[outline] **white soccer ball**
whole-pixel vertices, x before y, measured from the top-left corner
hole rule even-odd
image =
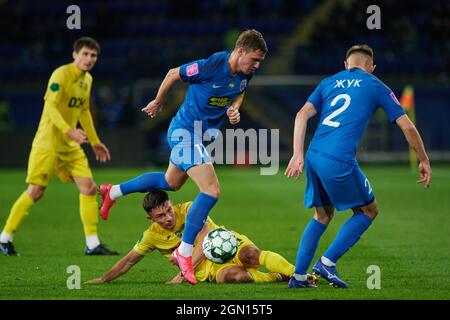
[[[202,244],[203,252],[207,259],[215,263],[222,264],[227,262],[234,258],[237,252],[238,246],[238,242],[236,237],[229,231],[222,228],[218,228],[209,232],[205,237]]]

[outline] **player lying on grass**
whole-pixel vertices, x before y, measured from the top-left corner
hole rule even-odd
[[[180,244],[184,229],[188,210],[193,202],[189,202],[173,205],[165,191],[151,191],[144,197],[143,208],[149,214],[147,218],[153,222],[130,252],[124,257],[110,270],[104,276],[85,282],[89,284],[97,284],[111,281],[119,277],[140,261],[149,252],[157,250],[172,262],[172,253]],[[207,260],[203,254],[201,245],[195,245],[193,253],[193,265],[197,281],[205,282],[230,283],[265,282],[287,281],[294,271],[294,266],[279,254],[269,251],[260,251],[248,237],[232,231],[238,240],[238,250],[234,259],[224,264],[217,264]],[[211,230],[219,228],[208,216],[207,221],[195,240],[195,244],[201,244],[205,235]],[[173,284],[182,283],[184,279],[179,272],[169,283]],[[262,265],[270,272],[263,272],[258,269]],[[312,284],[316,282],[314,275],[309,277]]]

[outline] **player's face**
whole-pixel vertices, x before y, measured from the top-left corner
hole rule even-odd
[[[249,74],[257,70],[260,66],[262,61],[265,57],[265,53],[263,51],[259,50],[247,52],[242,48],[238,48],[238,60],[239,70],[245,74]]]
[[[96,50],[85,47],[83,47],[77,52],[73,51],[73,57],[75,65],[80,69],[85,72],[90,71],[94,66],[97,60],[98,55]]]
[[[174,228],[176,224],[176,215],[173,209],[173,207],[170,201],[171,200],[169,200],[159,207],[155,208],[152,209],[149,215],[150,220],[151,220],[156,223],[158,223],[161,227],[165,229],[170,230]]]

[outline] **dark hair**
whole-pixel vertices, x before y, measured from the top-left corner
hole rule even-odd
[[[361,44],[363,45],[355,45],[350,48],[347,52],[346,55],[346,60],[351,54],[356,53],[362,53],[366,55],[372,59],[373,60],[374,60],[374,56],[373,49],[367,45],[365,44]]]
[[[245,51],[250,52],[260,50],[265,53],[267,53],[268,52],[267,45],[261,33],[258,31],[254,29],[250,29],[245,31],[240,34],[237,40],[235,45],[235,49],[242,47]]]
[[[144,210],[148,213],[150,213],[152,209],[159,207],[169,200],[169,198],[167,192],[160,190],[156,190],[158,191],[152,191],[146,194],[143,201],[143,206]]]
[[[74,42],[73,47],[74,51],[78,53],[83,47],[86,47],[90,49],[96,50],[98,55],[100,54],[100,47],[97,41],[94,39],[90,37],[81,37]]]

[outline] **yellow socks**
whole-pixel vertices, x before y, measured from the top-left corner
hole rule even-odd
[[[285,275],[290,276],[294,273],[295,269],[294,265],[288,262],[285,258],[278,254],[274,252],[268,251],[261,251],[260,255],[259,260],[260,265],[266,267],[269,271],[279,273]]]
[[[80,214],[83,225],[84,231],[86,237],[93,236],[97,235],[98,213],[98,206],[95,194],[91,196],[80,194]]]
[[[16,201],[12,207],[4,229],[4,231],[11,236],[16,232],[27,215],[30,208],[34,203],[33,199],[29,195],[25,190],[21,195]]]

